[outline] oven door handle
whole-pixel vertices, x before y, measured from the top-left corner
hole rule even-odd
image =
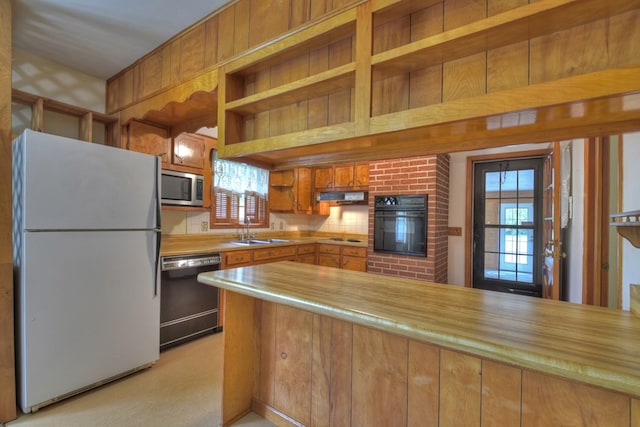
[[[377,217],[385,219],[390,218],[424,218],[425,214],[421,212],[406,212],[406,211],[402,213],[380,212],[376,212],[375,214]]]

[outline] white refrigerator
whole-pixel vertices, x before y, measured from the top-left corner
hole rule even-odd
[[[16,316],[16,353],[18,402],[23,412],[28,413],[48,404],[152,365],[159,357],[159,318],[160,296],[159,271],[160,219],[160,167],[158,157],[27,130],[13,141],[13,233]]]

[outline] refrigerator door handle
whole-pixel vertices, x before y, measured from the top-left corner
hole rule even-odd
[[[162,209],[161,200],[161,182],[162,184],[161,172],[160,157],[156,156],[155,168],[156,176],[156,228],[161,230],[161,207]]]
[[[157,242],[156,247],[155,268],[154,291],[154,297],[158,296],[159,283],[161,272],[161,254],[160,256],[162,235],[161,228],[161,172],[160,157],[156,156],[155,168],[156,176],[156,226]]]
[[[158,294],[159,284],[161,272],[161,244],[162,234],[160,229],[156,229],[155,232],[157,236],[156,250],[155,259],[155,267],[154,288],[154,292],[153,296],[157,298]]]

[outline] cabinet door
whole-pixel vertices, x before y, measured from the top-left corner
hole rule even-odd
[[[353,163],[348,165],[338,165],[334,167],[334,188],[343,188],[348,189],[354,187],[354,167]]]
[[[369,163],[360,163],[355,165],[355,187],[359,189],[368,189],[369,183]]]
[[[126,146],[128,150],[159,156],[161,156],[163,167],[169,167],[170,161],[169,152],[170,154],[171,140],[168,130],[166,129],[135,121],[131,121],[128,125],[128,140]]]
[[[333,188],[333,167],[318,167],[314,169],[314,189],[318,191],[327,190]]]
[[[343,255],[341,261],[341,268],[349,270],[366,272],[367,268],[367,261],[366,257],[347,256]]]
[[[205,160],[205,144],[204,140],[196,135],[183,133],[175,137],[173,151],[173,163],[177,165],[202,169],[204,168]]]
[[[288,187],[293,187],[295,179],[294,172],[293,170],[284,170],[282,171],[274,171],[270,172],[269,177],[269,182],[270,186],[279,187],[283,186]]]
[[[270,211],[275,212],[294,212],[295,205],[293,187],[269,187],[269,207]]]
[[[311,213],[312,207],[312,192],[311,188],[312,170],[311,168],[296,168],[296,211],[299,213]]]
[[[336,268],[340,268],[340,255],[336,255],[323,253],[319,253],[318,256],[318,265],[332,267]]]

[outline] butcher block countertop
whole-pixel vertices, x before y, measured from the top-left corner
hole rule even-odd
[[[306,244],[319,243],[336,244],[350,246],[367,247],[368,243],[367,236],[355,235],[340,236],[340,240],[335,240],[330,237],[321,234],[315,235],[288,234],[284,233],[275,234],[259,233],[256,239],[277,238],[290,240],[285,243],[272,243],[264,245],[241,245],[230,243],[238,237],[228,236],[219,236],[207,234],[191,235],[163,235],[161,243],[161,256],[168,256],[197,254],[217,252],[256,249],[261,247],[270,246],[283,246],[295,244]],[[358,240],[358,242],[351,242],[348,240]]]
[[[629,312],[468,288],[284,261],[280,262],[199,274],[198,281],[238,293],[336,318],[470,354],[610,389],[640,398],[640,318]]]

